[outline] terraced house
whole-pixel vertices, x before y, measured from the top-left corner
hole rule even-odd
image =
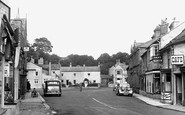
[[[154,30],[154,34],[152,37],[152,39],[144,43],[143,43],[139,46],[143,53],[140,54],[140,57],[134,57],[138,59],[141,58],[139,67],[141,67],[137,70],[140,70],[138,77],[139,77],[139,83],[137,80],[136,84],[140,85],[139,93],[148,97],[160,99],[162,102],[167,103],[185,105],[185,98],[184,91],[185,93],[184,78],[184,59],[185,49],[184,45],[185,39],[184,35],[185,23],[183,23],[179,24],[179,22],[175,20],[169,25],[166,20],[162,20],[160,25],[157,26]],[[133,74],[129,74],[128,78],[132,79],[135,77],[131,75]],[[134,80],[133,79],[131,84],[135,84]],[[129,71],[132,66],[131,67],[129,63]],[[132,53],[131,56],[133,55]]]

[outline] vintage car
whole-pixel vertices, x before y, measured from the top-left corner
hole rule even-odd
[[[130,85],[127,83],[123,83],[125,84],[119,84],[112,90],[115,91],[116,95],[124,95],[133,96],[133,91],[131,87],[130,89]]]
[[[43,88],[44,96],[54,95],[61,96],[62,92],[61,87],[61,82],[58,80],[48,80],[44,82],[46,83],[45,84]]]

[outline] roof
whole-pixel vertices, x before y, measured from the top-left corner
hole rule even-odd
[[[89,66],[81,67],[83,66],[78,66],[76,67],[61,67],[61,72],[100,72],[100,67],[98,66]]]
[[[101,78],[112,78],[112,76],[108,75],[101,75]]]
[[[179,43],[185,42],[185,28],[180,34],[173,39],[166,45],[159,51],[162,51],[171,46]]]
[[[60,64],[51,64],[51,70],[60,70]]]

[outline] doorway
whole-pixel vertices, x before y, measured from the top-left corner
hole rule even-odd
[[[182,78],[181,74],[176,74],[176,104],[178,104],[182,105]]]

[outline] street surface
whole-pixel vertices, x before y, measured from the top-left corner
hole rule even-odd
[[[117,96],[113,93],[112,88],[103,88],[99,89],[84,89],[81,93],[79,89],[66,89],[62,91],[62,96],[60,97],[43,97],[47,103],[51,108],[53,110],[57,112],[58,113],[54,115],[184,115],[184,113],[166,109],[156,107],[149,105],[142,101],[134,97],[122,96]]]

